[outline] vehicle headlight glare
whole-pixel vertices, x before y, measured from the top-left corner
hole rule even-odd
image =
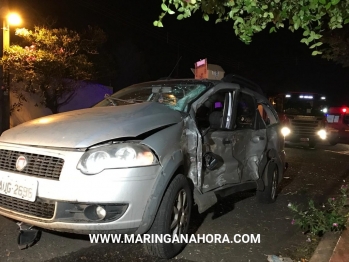
[[[289,135],[291,132],[291,130],[287,127],[283,127],[281,130],[282,135],[285,136]]]
[[[104,166],[105,166],[110,157],[109,156],[106,152],[100,151],[96,151],[98,152],[94,152],[88,156],[85,162],[86,168],[87,169],[91,172],[94,173],[98,173],[102,171]]]
[[[142,152],[144,153],[139,153],[137,156],[137,161],[142,165],[148,163],[153,163],[155,159],[154,160],[154,156],[152,152]]]
[[[117,160],[122,161],[132,161],[136,159],[137,154],[135,150],[133,148],[129,147],[125,147],[116,151],[115,156]]]
[[[147,146],[139,144],[133,143],[120,143],[116,144],[112,144],[98,147],[99,148],[93,148],[85,152],[78,163],[77,167],[82,173],[87,174],[96,174],[101,172],[106,169],[126,168],[133,167],[147,166],[151,165],[158,164],[157,158],[156,158],[151,150]]]
[[[327,134],[326,130],[322,129],[320,130],[319,130],[317,134],[318,134],[321,139],[324,140],[327,138]]]

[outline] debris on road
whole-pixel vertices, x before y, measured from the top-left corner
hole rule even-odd
[[[292,259],[288,257],[284,257],[273,255],[268,255],[267,258],[268,262],[293,262],[293,260]]]

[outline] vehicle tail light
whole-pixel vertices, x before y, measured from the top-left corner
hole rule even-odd
[[[347,108],[342,108],[342,112],[345,113],[347,112]]]

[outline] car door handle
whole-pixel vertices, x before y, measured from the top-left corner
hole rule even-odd
[[[265,137],[260,136],[259,139],[261,140],[265,140]]]

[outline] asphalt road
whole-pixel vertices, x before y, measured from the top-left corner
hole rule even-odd
[[[172,261],[215,261],[219,262],[230,261],[267,261],[266,256],[273,254],[278,255],[289,254],[292,249],[306,244],[306,238],[296,226],[291,225],[291,220],[293,215],[287,207],[288,203],[306,203],[310,197],[318,203],[322,203],[328,198],[336,195],[340,186],[349,182],[349,145],[341,145],[333,146],[321,145],[312,150],[298,145],[294,145],[286,148],[287,157],[289,168],[281,185],[276,203],[267,205],[257,203],[255,193],[250,191],[236,194],[222,200],[208,211],[203,214],[194,213],[194,217],[191,224],[191,231],[197,234],[227,234],[231,238],[236,234],[260,234],[260,244],[231,243],[217,244],[190,244]],[[88,261],[164,261],[147,256],[140,244],[90,244],[88,237],[56,233],[52,232],[43,232],[40,241],[32,247],[26,250],[19,250],[17,244],[18,227],[15,222],[0,216],[0,262],[11,261],[33,261],[37,262],[46,261],[53,262]]]

